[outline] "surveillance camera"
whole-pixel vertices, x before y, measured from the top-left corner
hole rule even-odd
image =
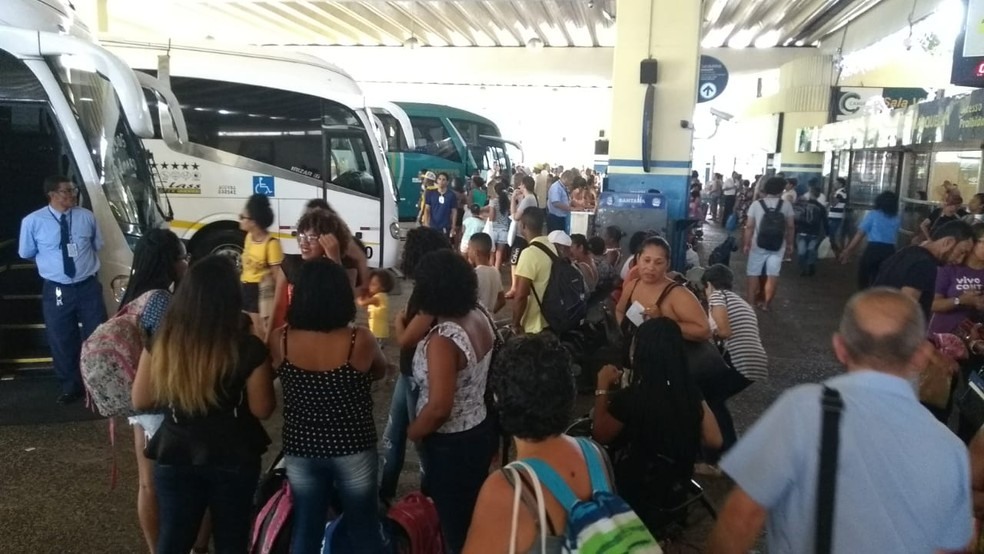
[[[721,120],[728,121],[732,120],[735,115],[725,112],[712,108],[710,108],[711,115]]]

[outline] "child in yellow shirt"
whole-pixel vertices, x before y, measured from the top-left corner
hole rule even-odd
[[[375,270],[371,272],[366,295],[359,298],[357,302],[361,306],[366,307],[368,314],[368,322],[369,328],[378,341],[381,348],[383,347],[385,340],[389,338],[389,293],[394,285],[392,275],[384,270]]]

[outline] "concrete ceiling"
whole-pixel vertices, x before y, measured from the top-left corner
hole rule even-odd
[[[645,0],[186,0],[75,0],[75,4],[96,17],[98,31],[132,39],[216,40],[253,45],[392,46],[412,44],[416,46],[504,47],[613,47],[619,2],[640,2]],[[704,48],[726,46],[813,46],[885,0],[705,0]]]

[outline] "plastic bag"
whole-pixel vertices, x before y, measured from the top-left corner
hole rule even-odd
[[[831,259],[835,257],[831,244],[829,237],[822,240],[818,246],[818,259]]]

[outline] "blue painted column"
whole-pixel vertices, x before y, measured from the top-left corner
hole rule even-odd
[[[616,40],[613,68],[613,113],[609,147],[608,190],[619,192],[643,192],[659,190],[666,200],[675,260],[682,255],[682,237],[672,231],[676,222],[686,219],[692,154],[692,131],[688,123],[692,121],[696,102],[701,14],[701,2],[673,0],[635,0],[619,3],[616,25]],[[640,83],[640,63],[651,56],[658,62],[658,79],[655,86],[649,155],[652,165],[647,173],[643,167],[643,114],[647,85]]]

